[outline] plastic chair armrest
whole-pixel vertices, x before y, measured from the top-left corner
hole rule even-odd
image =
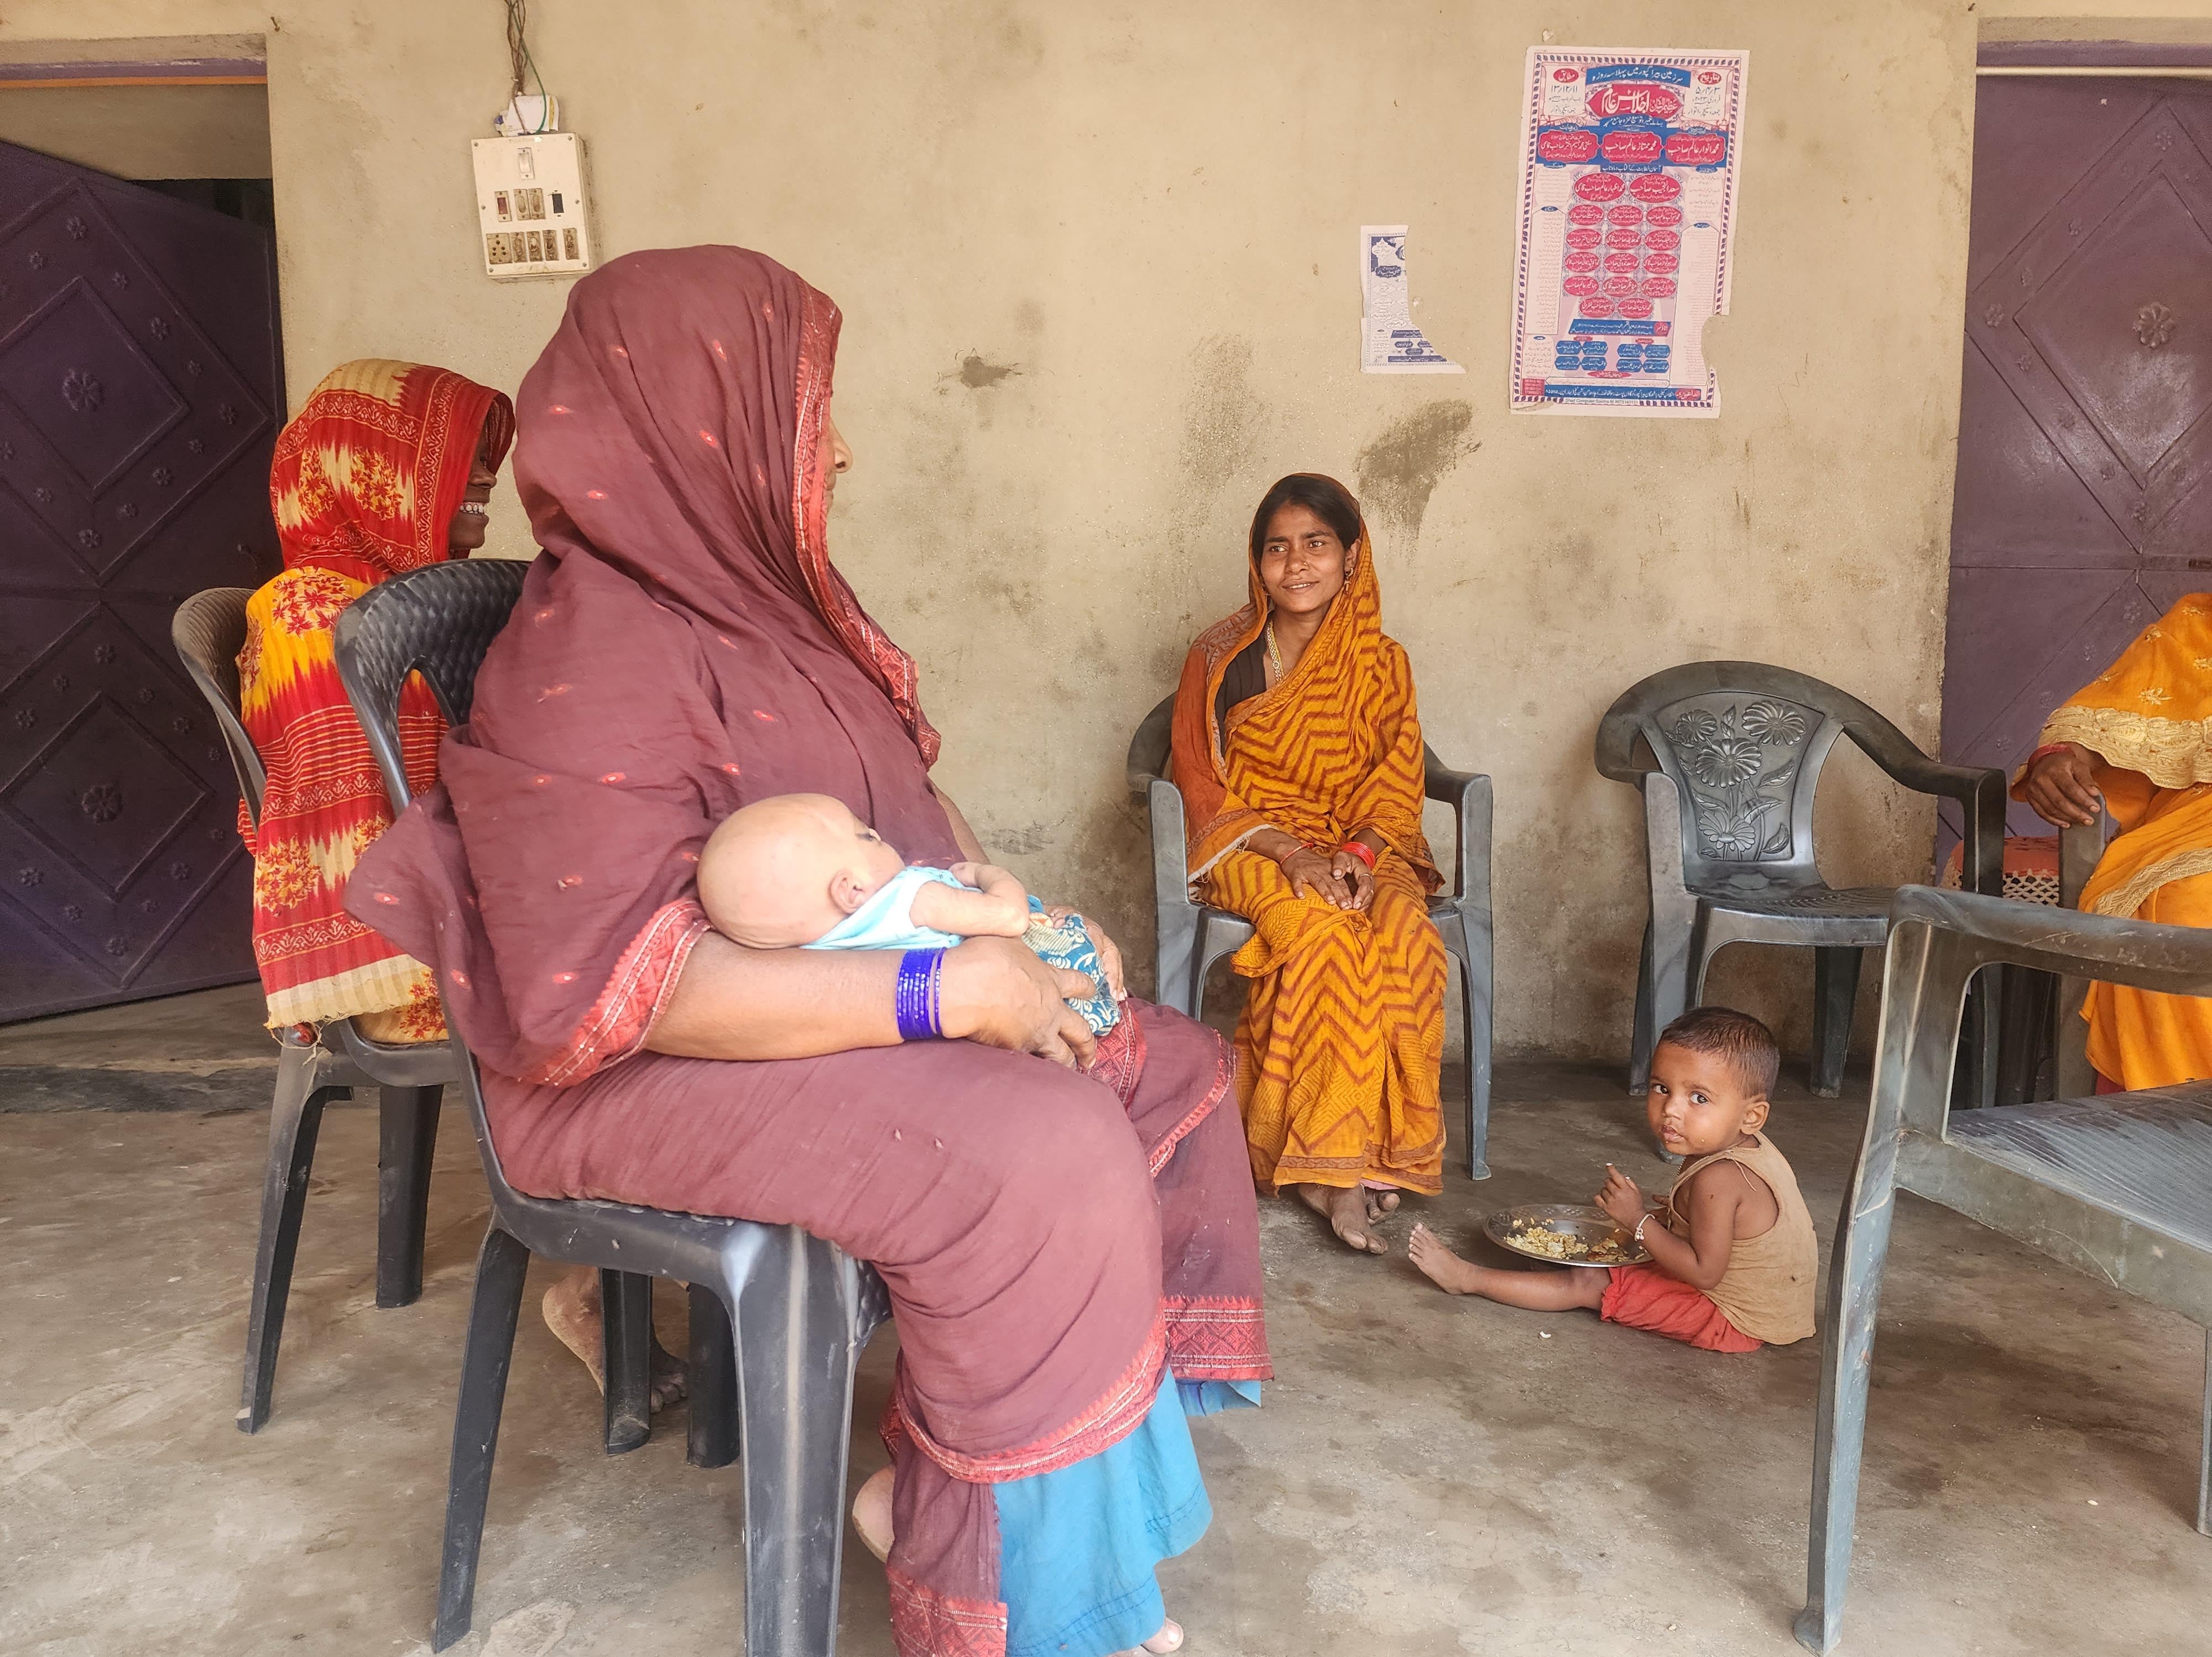
[[[2087,977],[2179,995],[2212,995],[2212,930],[2090,914],[2040,905],[2022,904],[1972,893],[1909,885],[1899,889],[1890,910],[1893,928],[1910,922],[1974,942],[1972,970],[1992,961],[2008,962],[2063,975]]]
[[[1146,779],[1146,793],[1149,812],[1156,904],[1189,903],[1185,805],[1178,788],[1168,780],[1155,776]]]
[[[1472,902],[1486,913],[1491,904],[1490,884],[1494,804],[1493,784],[1488,774],[1457,772],[1432,760],[1425,766],[1425,798],[1450,806],[1454,811],[1455,846],[1453,895],[1463,904]]]

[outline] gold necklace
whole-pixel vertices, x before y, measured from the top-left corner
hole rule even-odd
[[[1267,655],[1279,684],[1283,679],[1285,673],[1281,657],[1272,623],[1268,623],[1265,634]]]

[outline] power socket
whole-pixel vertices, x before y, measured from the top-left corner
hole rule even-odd
[[[501,280],[570,276],[591,270],[596,262],[596,241],[589,209],[589,169],[583,140],[576,134],[552,132],[471,141],[479,213],[480,252],[487,276]]]

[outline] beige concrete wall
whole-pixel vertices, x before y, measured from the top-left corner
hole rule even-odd
[[[990,841],[1043,890],[1095,906],[1139,944],[1149,940],[1140,818],[1121,791],[1127,733],[1171,682],[1190,635],[1242,598],[1243,528],[1260,491],[1284,470],[1321,468],[1354,482],[1371,509],[1390,628],[1412,650],[1432,744],[1497,779],[1499,1040],[1594,1053],[1623,1048],[1642,906],[1635,799],[1589,765],[1598,714],[1632,680],[1669,663],[1726,654],[1783,660],[1855,690],[1926,742],[1936,734],[1960,349],[1974,43],[1980,21],[2056,9],[1934,0],[1442,5],[1404,0],[1132,0],[1132,3],[551,3],[533,9],[536,60],[591,150],[608,247],[731,240],[772,252],[839,300],[848,317],[836,412],[860,458],[833,520],[833,550],[870,606],[924,662],[926,698],[949,738],[942,775]],[[247,5],[229,0],[110,0],[93,27],[134,35],[265,29],[289,361],[295,397],[332,361],[362,354],[429,358],[512,388],[556,322],[562,287],[493,284],[477,266],[466,148],[507,94],[499,9],[428,0]],[[1734,311],[1707,335],[1726,407],[1716,422],[1542,419],[1505,411],[1516,100],[1524,49],[1538,42],[1748,47],[1753,53]],[[1358,375],[1356,228],[1407,220],[1419,315],[1464,379]],[[1889,881],[1924,874],[1931,811],[1841,761],[1822,807],[1832,878]],[[1741,950],[1715,990],[1790,1019],[1801,972]],[[84,33],[80,0],[16,0],[0,39]],[[525,551],[512,495],[502,489],[495,545]],[[2114,16],[2201,9],[2136,4]]]

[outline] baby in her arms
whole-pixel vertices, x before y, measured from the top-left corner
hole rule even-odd
[[[743,807],[720,823],[700,854],[699,899],[714,928],[735,942],[755,948],[906,950],[949,948],[981,935],[1022,938],[1048,962],[1085,974],[1099,989],[1089,1002],[1070,1002],[1097,1033],[1112,1028],[1119,1016],[1094,948],[1077,914],[1055,924],[1013,875],[994,865],[963,861],[948,869],[903,865],[898,853],[839,800],[819,794],[776,796]]]

